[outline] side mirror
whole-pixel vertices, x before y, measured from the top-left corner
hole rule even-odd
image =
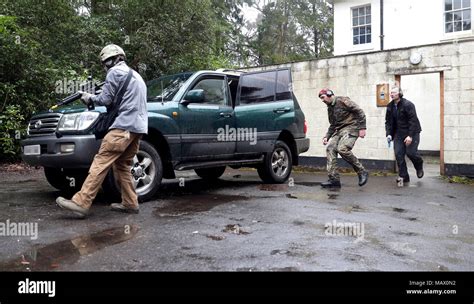
[[[200,103],[204,102],[205,99],[204,94],[204,90],[200,89],[196,89],[194,90],[190,90],[185,96],[181,103],[182,104],[185,106],[191,103]]]

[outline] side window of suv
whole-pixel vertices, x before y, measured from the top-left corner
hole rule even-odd
[[[290,71],[288,70],[279,70],[277,74],[276,98],[277,101],[284,100],[292,99],[291,90],[290,75]]]
[[[275,100],[275,91],[276,71],[273,71],[240,76],[242,79],[240,95],[240,104],[251,104],[256,103],[271,102]]]
[[[203,79],[198,82],[192,89],[202,89],[204,92],[204,96],[205,100],[204,103],[208,104],[223,105],[227,105],[226,90],[226,83],[224,79],[209,78],[207,79]]]

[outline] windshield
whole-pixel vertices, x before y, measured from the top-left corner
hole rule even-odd
[[[190,72],[183,73],[163,76],[159,78],[151,80],[147,84],[147,91],[148,101],[171,101],[180,88],[189,78],[192,74],[194,73]]]

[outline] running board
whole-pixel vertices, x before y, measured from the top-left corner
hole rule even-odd
[[[213,161],[206,162],[192,163],[186,163],[178,165],[175,169],[175,170],[180,171],[194,169],[208,168],[224,166],[242,165],[246,165],[262,163],[264,159],[264,158],[263,154],[260,158],[247,160],[235,160]]]

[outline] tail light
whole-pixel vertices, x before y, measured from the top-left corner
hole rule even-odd
[[[307,132],[308,127],[307,122],[305,119],[304,124],[304,134],[308,133]]]

